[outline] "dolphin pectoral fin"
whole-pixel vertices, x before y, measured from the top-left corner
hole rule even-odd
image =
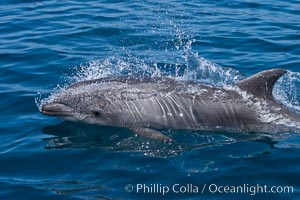
[[[273,99],[272,94],[273,87],[276,81],[288,71],[284,69],[276,68],[278,69],[272,69],[263,71],[253,75],[248,78],[243,80],[236,84],[242,89],[252,94],[257,97],[259,97],[265,99],[271,100]]]
[[[173,140],[167,136],[163,134],[159,131],[153,129],[145,128],[141,128],[136,127],[132,128],[127,128],[132,131],[138,135],[143,137],[152,139],[157,140],[159,140],[167,142],[172,142]]]

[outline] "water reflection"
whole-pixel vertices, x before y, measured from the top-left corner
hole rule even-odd
[[[132,132],[125,128],[108,127],[70,122],[64,121],[64,122],[54,125],[44,127],[42,131],[44,133],[52,136],[43,140],[46,142],[45,149],[78,148],[99,148],[110,151],[119,152],[138,152],[149,156],[168,157],[172,157],[177,156],[184,152],[192,151],[195,149],[203,149],[203,148],[220,146],[248,141],[258,142],[268,144],[272,149],[277,142],[277,139],[280,139],[281,135],[274,136],[262,134],[248,134],[240,133],[218,132],[207,132],[172,131],[164,130],[163,133],[174,140],[172,143],[166,143],[162,141],[159,141],[138,136]]]

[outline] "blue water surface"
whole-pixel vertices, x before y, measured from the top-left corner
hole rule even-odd
[[[2,0],[0,4],[0,110],[0,200],[52,199],[300,199],[300,137],[296,134],[288,133],[272,136],[267,135],[205,132],[164,131],[178,142],[172,145],[137,137],[125,129],[109,127],[99,127],[68,122],[42,115],[38,109],[39,102],[48,94],[75,81],[113,75],[125,74],[146,73],[159,76],[184,76],[188,68],[195,74],[184,78],[199,78],[202,74],[199,66],[207,61],[209,66],[215,65],[221,68],[233,70],[231,75],[240,73],[239,78],[247,76],[266,69],[281,67],[290,71],[290,76],[276,86],[277,99],[293,109],[299,108],[300,24],[300,1],[268,0],[263,1],[255,0],[186,1],[92,0],[83,1],[69,0],[64,1]],[[248,191],[242,194],[211,192],[207,189],[212,183],[221,186],[248,186],[265,185],[269,188],[273,186],[293,186],[293,193],[252,193]],[[172,188],[174,184],[199,186],[199,192],[170,192],[164,195],[160,192],[136,190],[137,184],[165,186]]]

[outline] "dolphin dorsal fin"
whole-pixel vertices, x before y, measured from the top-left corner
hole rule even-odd
[[[287,72],[287,70],[279,68],[275,68],[277,69],[272,69],[263,71],[253,75],[237,83],[237,84],[241,89],[250,93],[256,97],[271,100],[273,99],[272,93],[273,87],[276,81]]]

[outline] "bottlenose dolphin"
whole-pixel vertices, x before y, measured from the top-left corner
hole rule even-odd
[[[47,101],[42,104],[41,111],[43,114],[62,118],[66,120],[77,121],[107,126],[126,127],[138,134],[152,138],[167,140],[169,139],[158,131],[160,129],[183,130],[217,130],[239,132],[252,132],[269,133],[292,132],[299,132],[300,128],[300,115],[277,102],[272,95],[272,90],[275,82],[288,71],[280,68],[263,71],[243,80],[232,86],[221,88],[216,87],[191,81],[182,81],[171,78],[144,76],[140,77],[134,76],[126,76],[110,77],[79,82],[71,85],[53,96]]]

